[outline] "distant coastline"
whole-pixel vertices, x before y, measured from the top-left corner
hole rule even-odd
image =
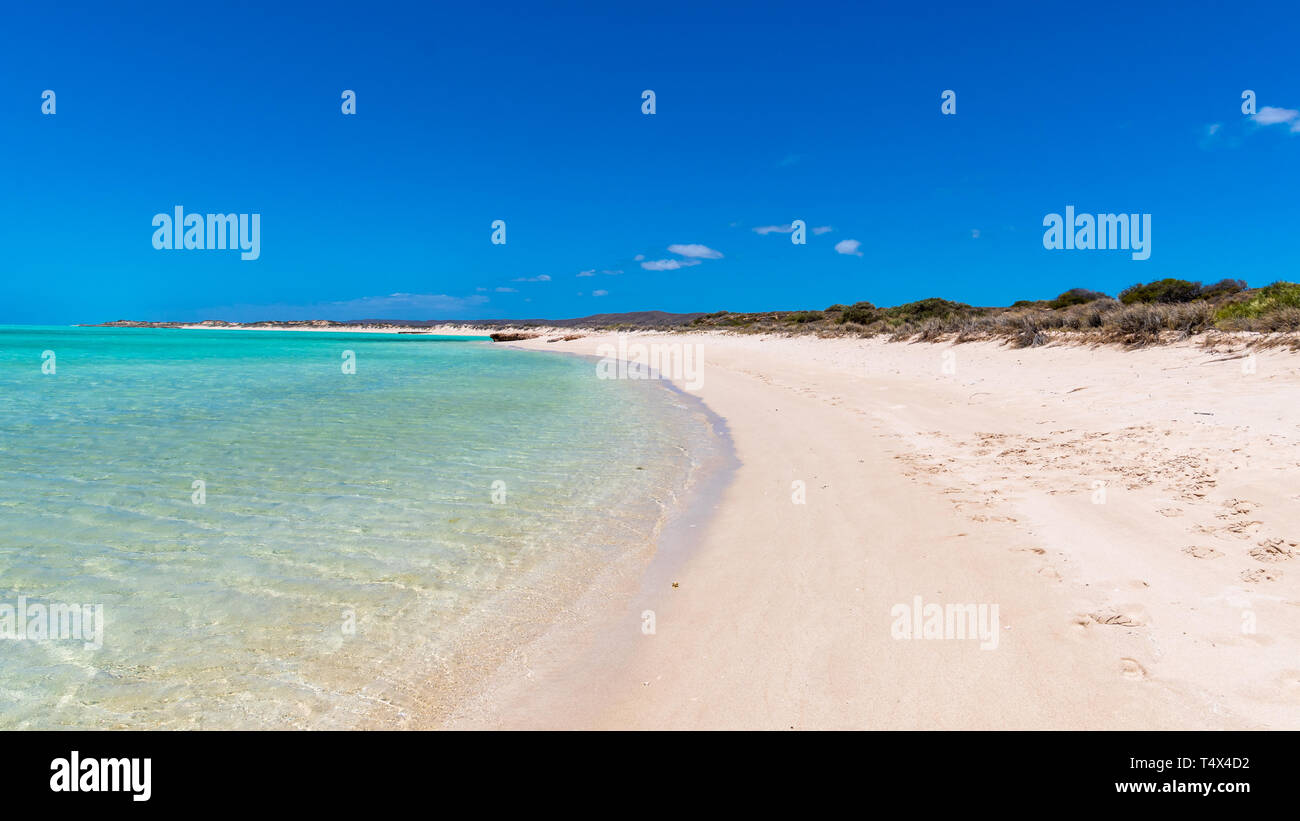
[[[878,307],[871,303],[835,304],[820,310],[780,310],[761,312],[670,313],[658,310],[601,314],[565,319],[406,320],[402,319],[224,321],[208,320],[197,322],[115,320],[94,327],[304,330],[404,333],[445,333],[452,328],[487,332],[565,330],[592,332],[686,332],[711,331],[846,338],[886,337],[892,341],[966,342],[996,339],[1017,348],[1036,347],[1056,341],[1136,347],[1173,342],[1204,335],[1212,340],[1227,335],[1255,335],[1245,341],[1270,347],[1277,345],[1300,349],[1300,284],[1282,281],[1260,288],[1250,288],[1240,279],[1209,284],[1169,278],[1125,288],[1116,298],[1100,292],[1075,287],[1050,300],[1022,300],[1005,307],[981,307],[934,297],[890,307]]]
[[[701,313],[671,313],[659,311],[645,311],[613,314],[602,314],[570,319],[495,319],[453,320],[363,319],[340,321],[320,319],[304,320],[265,320],[253,322],[233,322],[221,320],[207,320],[196,322],[119,320],[101,323],[84,323],[88,327],[106,327],[246,329],[311,330],[368,330],[379,329],[418,330],[438,327],[499,328],[610,328],[620,326],[666,329],[678,329],[707,314]]]

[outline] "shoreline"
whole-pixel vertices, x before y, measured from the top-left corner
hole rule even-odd
[[[703,416],[707,437],[713,440],[708,461],[694,466],[681,498],[665,510],[650,538],[648,559],[637,563],[635,556],[626,556],[598,572],[572,604],[548,623],[539,635],[526,643],[442,719],[428,726],[441,729],[470,729],[491,726],[513,726],[491,719],[504,703],[532,698],[529,692],[538,681],[563,681],[576,674],[588,679],[585,689],[552,688],[545,694],[547,714],[572,716],[582,712],[581,702],[611,686],[600,674],[606,667],[628,665],[636,646],[629,636],[645,636],[644,607],[673,580],[698,547],[696,533],[708,526],[740,466],[727,422],[701,398],[666,379],[655,379],[656,387],[679,397]],[[530,352],[587,359],[594,366],[599,359],[596,355],[504,342],[496,344]],[[584,720],[575,725],[544,722],[542,726],[561,728],[594,728],[598,726]]]
[[[1247,728],[1300,726],[1300,676],[1289,662],[1300,636],[1284,619],[1296,602],[1294,581],[1235,534],[1202,524],[1194,536],[1165,507],[1135,524],[1132,497],[1169,495],[1128,464],[1107,468],[1134,487],[1115,486],[1110,508],[1083,507],[1091,490],[1086,473],[1031,491],[1034,470],[995,478],[982,457],[923,453],[929,433],[898,400],[925,400],[928,419],[971,429],[1001,424],[1015,435],[1052,440],[1054,433],[994,411],[966,424],[957,408],[985,401],[980,382],[1017,387],[1006,374],[1033,368],[1038,398],[1078,397],[1117,368],[1153,365],[1161,375],[1217,362],[1219,379],[1239,363],[1185,344],[1146,351],[1094,351],[1057,345],[1026,352],[978,342],[956,347],[965,368],[989,369],[976,379],[944,376],[939,346],[643,332],[639,341],[706,343],[707,378],[700,398],[730,426],[741,465],[678,571],[681,588],[656,587],[644,602],[657,614],[657,635],[636,635],[629,621],[585,628],[588,644],[535,648],[565,655],[525,682],[502,670],[485,693],[444,726],[459,728]],[[1000,604],[1004,632],[995,653],[965,642],[905,642],[890,637],[890,609],[917,596],[927,601]],[[592,334],[561,343],[538,338],[498,344],[588,355],[615,334]],[[1176,491],[1221,520],[1222,501],[1203,498],[1204,480],[1169,467]],[[1218,572],[1210,575],[1194,550],[1144,550],[1155,536],[1175,544],[1209,541],[1220,545]],[[815,518],[790,503],[789,479],[808,476],[808,505],[823,508]],[[1270,624],[1266,635],[1233,633],[1245,610]],[[1300,394],[1275,380],[1253,383],[1283,405]],[[1269,369],[1297,370],[1294,354],[1268,350]],[[1273,531],[1297,524],[1294,507],[1278,505]],[[1204,433],[1182,424],[1153,437]],[[1019,417],[1034,416],[1029,402],[1011,402]],[[1069,358],[1077,368],[1058,374],[1057,357]],[[1066,442],[1077,459],[1092,445]],[[1105,510],[1099,524],[1079,520]],[[944,462],[964,462],[965,477]],[[1122,404],[1132,391],[1111,389]],[[1258,396],[1239,402],[1248,414]],[[991,484],[1006,479],[1015,493]]]
[[[698,399],[663,381],[646,387],[652,391],[663,391],[685,403],[689,413],[703,417],[704,428],[689,437],[704,446],[690,451],[708,456],[681,471],[680,488],[676,479],[661,489],[671,491],[645,530],[638,529],[612,553],[604,540],[574,539],[592,554],[590,567],[540,571],[498,591],[481,610],[499,613],[494,619],[475,612],[465,629],[464,647],[477,648],[454,660],[463,677],[446,677],[448,657],[438,657],[442,667],[427,669],[419,686],[421,664],[415,664],[403,679],[422,693],[415,702],[425,706],[384,716],[382,709],[364,718],[356,729],[432,729],[442,727],[489,688],[489,682],[504,671],[530,681],[539,667],[537,647],[558,641],[570,642],[592,628],[605,625],[618,618],[650,574],[658,572],[682,545],[681,529],[692,527],[716,498],[734,467],[734,454],[724,422]],[[531,610],[534,594],[520,595],[543,583],[550,593],[565,588],[548,610]],[[384,682],[373,692],[364,692],[365,697],[385,702],[391,682]],[[490,346],[488,337],[468,339],[463,334],[439,334]],[[573,359],[572,354],[550,351],[552,355]],[[649,412],[660,413],[657,403]]]

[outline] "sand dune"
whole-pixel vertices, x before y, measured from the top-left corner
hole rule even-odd
[[[686,556],[661,559],[640,588],[580,604],[446,724],[455,727],[761,728],[1300,728],[1300,570],[1292,570],[1300,536],[1299,355],[1283,351],[1210,351],[1188,343],[1139,351],[1065,346],[1012,350],[988,342],[951,346],[862,340],[639,333],[637,342],[704,344],[703,401],[727,421],[741,463],[712,517],[690,532]],[[970,639],[906,640],[891,636],[892,610],[920,598],[926,603],[998,605],[1000,637],[995,650]],[[567,341],[525,340],[520,347],[591,355],[614,336],[595,334]],[[641,631],[646,610],[655,614],[655,633]],[[795,482],[804,483],[805,503],[796,504]]]

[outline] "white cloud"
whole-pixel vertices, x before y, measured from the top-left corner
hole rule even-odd
[[[607,275],[619,275],[625,272],[621,269],[617,269],[615,270],[602,270],[601,273]]]
[[[819,235],[830,232],[834,230],[831,226],[821,226],[815,227],[812,230],[815,235]]]
[[[860,241],[853,239],[846,239],[837,243],[834,247],[836,252],[843,255],[855,255],[860,257],[864,255],[859,251]]]
[[[642,254],[637,254],[633,259],[638,262],[644,260],[645,258],[646,257]]]
[[[1253,121],[1260,125],[1268,125],[1292,122],[1300,115],[1300,111],[1269,106],[1265,106],[1252,116]]]
[[[1240,125],[1243,121],[1235,121],[1231,123],[1213,123],[1202,127],[1199,140],[1199,146],[1206,150],[1222,147],[1235,149],[1241,147],[1243,139],[1248,138],[1251,134],[1273,126],[1281,126],[1292,134],[1300,134],[1300,110],[1273,106],[1264,106],[1256,113],[1245,118],[1257,128],[1251,128]]]
[[[662,259],[642,262],[641,267],[646,270],[657,271],[675,270],[683,267],[687,267],[701,264],[699,260],[693,259],[687,259],[683,260],[675,259]]]
[[[506,287],[497,287],[493,290],[498,293],[515,293],[517,289]]]
[[[592,291],[592,296],[599,297],[607,295],[609,291],[601,289]]]
[[[595,276],[599,273],[605,275],[618,275],[623,273],[623,270],[619,269],[615,270],[603,269],[598,272],[594,269],[581,271],[576,275],[579,277],[590,277]]]
[[[596,272],[593,268],[592,270],[587,270],[581,271],[575,276],[579,277],[588,277],[595,276]]]
[[[971,238],[976,239],[980,238],[980,229],[971,229]]]
[[[1198,142],[1202,149],[1210,149],[1225,145],[1229,147],[1236,147],[1239,142],[1239,138],[1230,134],[1229,131],[1240,131],[1240,129],[1233,129],[1225,128],[1223,123],[1215,123],[1205,126]]]
[[[515,278],[510,281],[516,282],[547,282],[551,281],[551,276],[543,274],[533,277],[525,277]]]
[[[668,247],[668,251],[672,253],[691,258],[714,259],[718,259],[723,257],[722,253],[701,244],[673,244]]]

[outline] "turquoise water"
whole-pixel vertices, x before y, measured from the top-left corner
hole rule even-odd
[[[0,728],[118,727],[189,728],[402,726],[435,717],[577,595],[603,565],[630,555],[648,557],[662,517],[686,491],[711,439],[698,405],[654,382],[597,380],[592,362],[569,356],[504,349],[479,340],[410,335],[181,330],[0,327],[0,601],[101,604],[105,623],[102,648],[68,640],[0,640]],[[42,373],[47,351],[53,352],[54,373]],[[356,373],[343,372],[350,350]]]

